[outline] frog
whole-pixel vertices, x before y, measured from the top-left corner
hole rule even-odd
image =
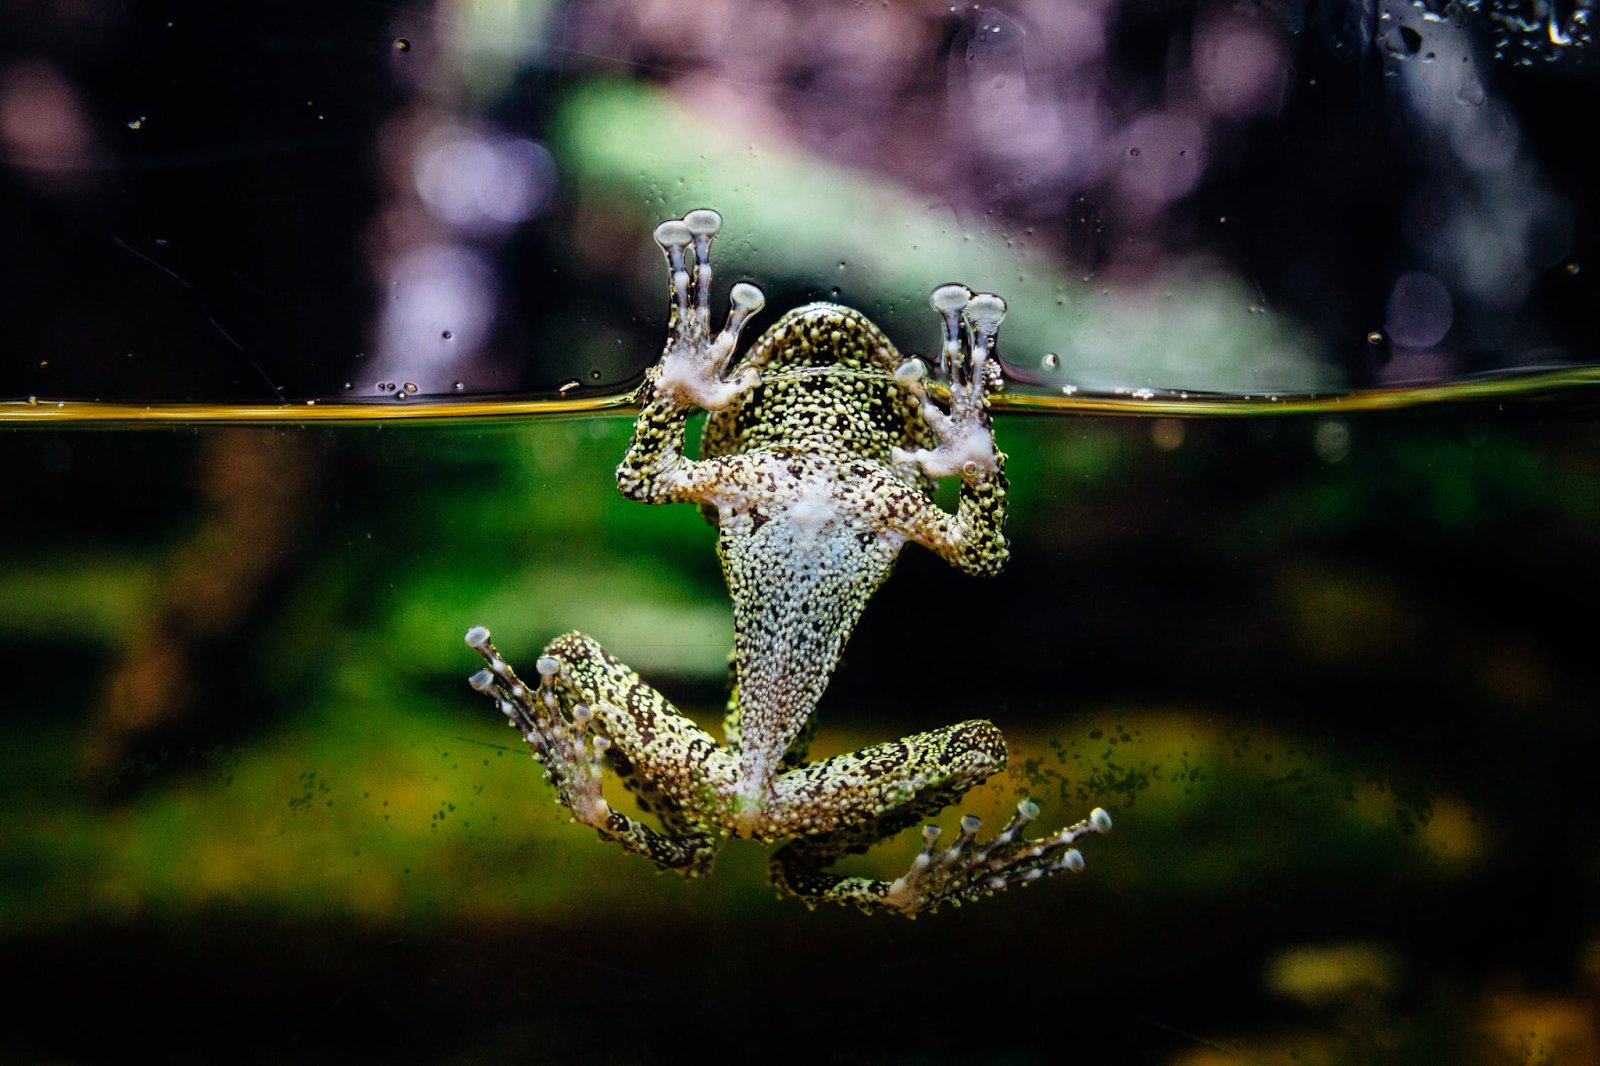
[[[903,546],[914,541],[968,575],[997,575],[1008,561],[1006,457],[993,441],[989,396],[1004,385],[994,346],[1007,305],[997,295],[941,284],[929,299],[943,326],[941,348],[931,361],[902,357],[883,331],[858,310],[823,301],[788,311],[739,356],[740,334],[765,304],[764,293],[748,281],[732,285],[724,325],[713,332],[711,247],[724,222],[714,209],[700,208],[653,231],[668,265],[668,339],[636,393],[639,412],[615,479],[623,496],[646,504],[697,504],[717,529],[717,550],[733,605],[734,645],[721,743],[585,633],[569,632],[547,644],[526,681],[497,649],[486,626],[473,626],[465,640],[487,663],[469,679],[520,732],[573,820],[663,869],[703,878],[732,837],[778,845],[767,872],[781,895],[915,917],[1085,866],[1077,841],[1112,828],[1104,808],[1047,836],[1025,835],[1041,807],[1025,798],[998,833],[980,840],[981,820],[968,813],[946,847],[931,817],[1007,766],[1007,742],[992,721],[973,719],[816,761],[808,760],[818,703],[862,611],[892,570]],[[833,866],[923,821],[921,849],[894,880],[842,875]],[[617,810],[601,793],[608,772],[632,795],[642,817]],[[937,478],[961,479],[954,512],[938,507],[931,496]],[[686,456],[687,420],[707,411],[698,460]],[[978,640],[966,648],[973,662],[989,661],[994,654]]]

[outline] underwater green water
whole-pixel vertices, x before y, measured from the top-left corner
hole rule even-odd
[[[0,653],[9,683],[0,724],[0,946],[9,976],[0,1059],[278,1062],[653,1061],[762,1056],[845,1062],[1587,1063],[1600,1054],[1599,683],[1591,666],[1600,528],[1600,431],[1585,393],[1551,401],[1513,397],[1389,412],[1187,420],[1005,414],[995,425],[1012,477],[1011,566],[995,580],[963,577],[913,546],[866,613],[824,698],[816,757],[974,717],[991,718],[1009,738],[1011,769],[939,816],[947,831],[969,810],[991,827],[1024,795],[1042,805],[1041,830],[1107,807],[1117,829],[1085,843],[1086,870],[913,922],[778,901],[764,879],[767,848],[735,841],[708,881],[662,876],[563,817],[516,736],[464,680],[478,666],[460,634],[481,621],[519,662],[565,629],[587,631],[708,727],[719,721],[732,623],[710,529],[692,507],[645,507],[620,498],[611,479],[630,425],[618,416],[483,425],[6,431],[0,453],[17,514],[0,532]],[[916,852],[916,830],[855,860],[853,869],[893,878]],[[63,1028],[50,1019],[61,1002],[90,1006],[95,1024]]]

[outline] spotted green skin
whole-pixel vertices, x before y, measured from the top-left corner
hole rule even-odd
[[[490,644],[479,647],[498,676],[492,694],[534,747],[562,803],[603,836],[687,876],[704,876],[730,836],[782,843],[769,868],[775,886],[812,902],[830,901],[913,914],[1058,872],[1066,845],[1090,829],[1086,821],[1043,842],[1019,839],[1030,813],[976,849],[968,827],[954,845],[935,856],[932,835],[906,877],[894,882],[829,874],[834,861],[928,817],[1006,765],[1006,743],[993,723],[971,720],[816,762],[806,762],[817,702],[862,611],[908,541],[916,541],[966,573],[992,576],[1007,563],[1005,456],[992,445],[982,358],[961,417],[981,445],[979,460],[961,467],[959,502],[954,514],[935,506],[913,451],[938,445],[924,393],[894,380],[903,358],[880,330],[858,311],[818,303],[784,314],[735,365],[718,368],[704,308],[697,316],[685,297],[682,269],[666,350],[640,388],[641,411],[616,477],[623,495],[643,503],[697,503],[718,528],[718,550],[735,612],[730,694],[721,744],[588,636],[569,632],[545,648],[540,681],[525,686]],[[603,772],[617,775],[660,829],[615,810],[599,795]],[[684,456],[686,419],[699,408],[695,395],[719,406],[709,416],[698,461]],[[681,384],[687,357],[698,359],[689,387]]]

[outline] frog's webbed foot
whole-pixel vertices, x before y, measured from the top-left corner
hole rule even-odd
[[[655,385],[660,394],[674,396],[709,410],[721,410],[761,380],[758,369],[748,366],[733,381],[725,378],[745,322],[764,305],[764,295],[758,287],[747,283],[734,284],[730,294],[730,309],[724,328],[713,337],[710,322],[710,297],[712,277],[710,245],[723,224],[719,213],[708,208],[691,211],[681,220],[667,220],[657,227],[653,236],[668,257],[673,302],[667,340]]]
[[[660,716],[650,722],[664,735],[685,734],[686,746],[699,739],[692,723],[678,717],[659,695],[579,633],[553,641],[536,663],[539,681],[529,686],[493,646],[487,629],[478,625],[466,634],[466,643],[483,656],[489,666],[470,677],[471,687],[491,697],[512,726],[520,731],[557,791],[558,802],[602,836],[651,859],[659,867],[698,877],[708,874],[720,843],[715,834],[691,817],[675,799],[662,793],[649,775],[660,770],[649,762],[649,752],[626,750],[638,731],[632,713]],[[646,808],[660,816],[664,833],[613,809],[602,795],[603,769],[608,763]]]
[[[930,305],[942,316],[944,340],[935,371],[949,380],[949,412],[939,409],[928,397],[922,361],[913,357],[895,369],[895,382],[919,400],[923,414],[939,442],[934,449],[893,449],[892,462],[918,464],[928,476],[936,479],[959,473],[968,480],[982,479],[997,472],[1001,461],[990,430],[987,406],[988,393],[1000,383],[1000,366],[993,358],[996,334],[1007,309],[1004,300],[994,294],[972,294],[965,286],[954,284],[939,287],[931,294]]]
[[[976,842],[981,820],[971,814],[962,818],[957,839],[942,851],[935,849],[941,832],[937,826],[924,827],[923,848],[906,874],[890,883],[884,893],[883,902],[908,914],[934,910],[946,902],[957,904],[1064,871],[1081,872],[1085,861],[1073,844],[1086,835],[1110,832],[1112,819],[1103,808],[1095,808],[1086,819],[1046,837],[1030,840],[1021,838],[1022,830],[1040,814],[1037,804],[1024,799],[1005,829],[984,843]]]
[[[466,634],[466,643],[483,655],[489,666],[468,679],[474,689],[491,697],[513,727],[517,727],[533,750],[533,758],[545,767],[544,775],[557,789],[559,800],[579,820],[605,833],[611,811],[601,793],[602,763],[611,741],[603,735],[589,736],[594,711],[582,704],[575,704],[564,714],[552,682],[560,667],[555,658],[544,655],[536,661],[539,682],[531,687],[523,682],[490,641],[489,630],[477,625]]]

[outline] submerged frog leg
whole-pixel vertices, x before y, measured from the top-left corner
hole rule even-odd
[[[712,275],[709,248],[723,221],[716,211],[703,209],[689,212],[683,219],[663,222],[654,233],[667,257],[672,298],[667,340],[660,361],[648,371],[639,395],[642,407],[629,448],[617,470],[618,485],[624,496],[647,503],[704,502],[705,493],[721,482],[715,463],[690,461],[683,453],[686,420],[695,409],[722,410],[761,381],[757,367],[746,367],[734,381],[725,378],[744,325],[764,304],[764,296],[758,287],[744,282],[734,285],[730,293],[730,310],[722,332],[712,335],[709,304]]]
[[[488,631],[480,625],[467,633],[467,642],[490,664],[471,678],[472,687],[490,696],[529,743],[558,794],[558,801],[602,836],[651,859],[659,867],[698,877],[708,874],[722,838],[692,814],[701,793],[720,780],[731,780],[731,761],[713,739],[591,639],[575,632],[552,641],[536,664],[540,679],[533,687],[525,684],[490,642]],[[602,767],[609,764],[646,808],[662,820],[662,832],[611,808],[601,793]]]
[[[777,888],[812,902],[837,902],[910,914],[934,910],[946,903],[957,904],[1061,871],[1082,869],[1082,855],[1069,846],[1084,835],[1110,830],[1110,816],[1098,808],[1087,819],[1042,839],[1023,840],[1020,832],[1038,813],[1037,805],[1025,800],[1010,823],[992,839],[975,846],[980,820],[970,815],[963,818],[957,840],[946,850],[934,851],[940,832],[936,825],[925,828],[923,850],[903,877],[891,881],[833,875],[826,870],[843,855],[858,853],[950,804],[975,785],[1005,767],[1004,740],[994,725],[979,719],[819,762],[779,777],[770,814],[772,835],[802,837],[775,853],[768,872]]]

